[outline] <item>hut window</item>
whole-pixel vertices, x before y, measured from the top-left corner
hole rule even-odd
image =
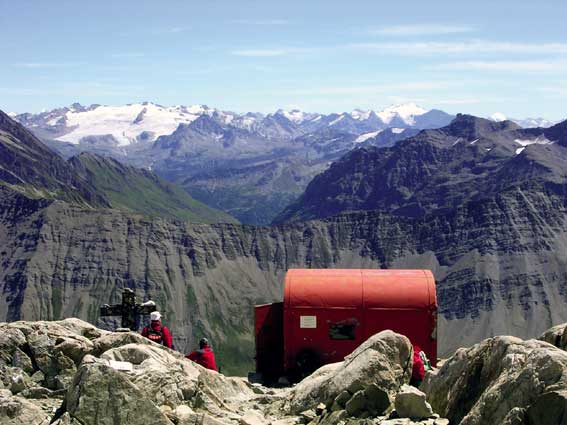
[[[329,336],[331,340],[355,340],[355,331],[356,323],[351,323],[337,322],[339,323],[329,324]]]

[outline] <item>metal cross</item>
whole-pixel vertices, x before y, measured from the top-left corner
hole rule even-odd
[[[148,301],[140,304],[136,303],[136,299],[135,292],[129,288],[124,288],[122,294],[122,303],[120,304],[111,305],[105,304],[100,307],[100,317],[109,316],[121,316],[121,327],[135,331],[137,330],[136,319],[138,315],[149,314],[157,309],[155,303],[152,301]]]

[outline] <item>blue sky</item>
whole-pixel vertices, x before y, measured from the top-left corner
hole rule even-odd
[[[258,1],[254,0],[228,1],[78,1],[0,0],[0,109],[17,112],[38,111],[74,103],[122,104],[149,100],[165,105],[201,103],[228,110],[269,112],[281,107],[321,112],[349,111],[355,108],[382,109],[392,104],[413,101],[425,107],[486,116],[498,111],[516,119],[530,116],[557,119],[567,118],[567,32],[564,25],[567,8],[566,1],[402,1]]]

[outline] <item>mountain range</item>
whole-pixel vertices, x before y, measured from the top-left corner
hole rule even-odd
[[[256,224],[268,224],[287,206],[298,198],[312,179],[354,148],[373,146],[391,146],[398,141],[417,134],[420,130],[444,127],[454,117],[440,110],[428,110],[411,103],[391,107],[381,111],[355,109],[351,112],[323,114],[281,109],[269,114],[248,112],[241,114],[200,105],[164,107],[150,102],[120,106],[91,105],[87,107],[77,104],[37,114],[20,114],[14,118],[37,134],[49,146],[68,158],[85,151],[115,158],[121,162],[141,168],[150,169],[164,179],[181,185],[192,197],[233,216],[243,223]],[[493,119],[502,119],[502,114],[496,114]],[[552,125],[540,120],[539,124]]]
[[[302,196],[277,218],[275,222],[323,218],[346,211],[367,210],[379,210],[398,215],[417,217],[449,211],[468,202],[482,200],[515,186],[541,184],[564,184],[566,175],[563,169],[567,152],[566,121],[549,128],[524,129],[510,121],[495,122],[467,115],[459,115],[447,126],[439,129],[425,130],[388,148],[371,147],[354,150],[336,162],[327,170],[313,179]]]
[[[148,102],[137,104],[131,104],[120,106],[93,105],[86,107],[77,103],[70,106],[36,114],[25,113],[16,115],[15,119],[34,131],[39,136],[44,139],[52,139],[77,145],[92,144],[97,137],[118,148],[141,142],[152,142],[161,136],[171,135],[182,124],[189,124],[203,116],[209,117],[220,126],[243,130],[270,139],[291,139],[301,134],[310,133],[329,128],[360,134],[392,127],[410,128],[431,128],[438,127],[440,122],[450,120],[449,114],[436,110],[427,110],[414,104],[407,104],[390,107],[382,111],[365,111],[356,109],[350,113],[335,113],[329,114],[307,113],[297,110],[288,111],[281,109],[269,114],[249,113],[240,114],[200,105],[167,107]]]
[[[46,144],[67,157],[74,156],[84,151],[115,158],[124,163],[153,171],[166,180],[179,184],[193,197],[212,207],[226,212],[244,223],[267,224],[291,202],[301,194],[311,179],[356,146],[390,145],[424,128],[434,128],[450,123],[452,116],[441,111],[424,109],[414,104],[401,105],[381,111],[360,111],[330,115],[281,110],[266,115],[257,113],[236,114],[201,105],[166,107],[150,103],[114,107],[97,105],[86,107],[78,104],[37,114],[20,114],[14,118],[41,137]]]
[[[504,334],[531,337],[567,319],[567,259],[567,199],[566,180],[567,122],[548,128],[523,129],[508,120],[501,123],[460,114],[450,124],[438,129],[425,130],[386,149],[367,146],[352,151],[314,179],[300,199],[277,217],[280,224],[269,227],[222,223],[205,224],[151,216],[124,207],[114,208],[108,185],[101,178],[83,178],[92,170],[112,177],[119,165],[110,160],[87,155],[68,161],[60,159],[18,124],[3,114],[2,139],[12,158],[3,167],[0,208],[0,262],[0,320],[51,319],[74,316],[101,323],[97,314],[100,304],[119,302],[121,288],[135,288],[140,298],[155,300],[172,330],[179,350],[189,350],[203,334],[215,341],[216,351],[228,373],[242,373],[252,368],[252,305],[281,300],[284,273],[290,267],[323,268],[430,268],[435,274],[439,304],[439,351],[442,356],[491,335]],[[337,143],[352,143],[358,136],[343,132],[341,136],[311,141],[309,134],[293,140],[314,152],[333,152]],[[220,145],[238,139],[219,132],[210,120],[203,119],[193,127],[181,127],[182,132],[218,131]],[[37,155],[29,151],[34,145],[53,156],[60,169],[35,167]],[[78,190],[55,197],[42,184]],[[13,183],[16,175],[42,194],[34,197],[26,186]],[[174,139],[158,141],[185,155]],[[34,170],[33,179],[22,178]],[[226,176],[227,182],[238,176]]]

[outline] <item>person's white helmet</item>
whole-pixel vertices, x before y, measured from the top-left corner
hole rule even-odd
[[[151,321],[160,321],[161,317],[161,315],[159,311],[153,311],[155,312],[151,312],[150,317]]]

